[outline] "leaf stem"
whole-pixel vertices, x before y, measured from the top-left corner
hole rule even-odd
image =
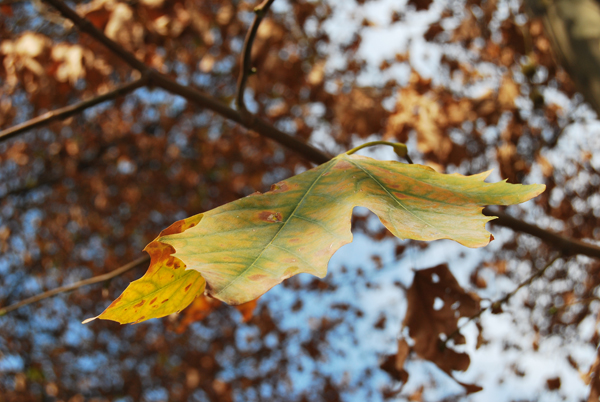
[[[406,159],[409,164],[414,164],[408,154],[408,150],[406,145],[402,143],[396,143],[385,141],[371,141],[354,148],[350,150],[345,153],[346,155],[350,155],[364,148],[379,145],[385,145],[393,147],[395,153],[400,157]]]

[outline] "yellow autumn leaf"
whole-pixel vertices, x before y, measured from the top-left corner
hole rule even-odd
[[[193,270],[186,270],[186,266],[179,258],[172,256],[175,250],[171,246],[157,240],[162,236],[179,233],[196,225],[200,220],[195,216],[176,222],[160,233],[159,237],[147,245],[144,250],[152,257],[149,268],[143,277],[131,283],[121,295],[99,316],[87,319],[83,323],[87,323],[98,318],[116,321],[122,324],[140,322],[152,318],[158,318],[180,311],[187,306],[198,296],[204,292],[205,282],[200,273]]]
[[[489,244],[491,234],[485,230],[485,223],[492,219],[480,213],[485,205],[510,205],[526,201],[543,192],[545,185],[522,185],[483,182],[490,172],[470,176],[439,174],[429,167],[375,159],[346,153],[338,156],[322,165],[276,184],[265,194],[257,193],[185,220],[194,223],[186,226],[179,222],[180,230],[167,230],[148,245],[147,250],[161,249],[161,258],[152,260],[148,273],[153,273],[158,269],[170,272],[165,262],[172,258],[196,276],[194,292],[201,292],[206,280],[206,294],[230,304],[240,304],[255,299],[283,280],[299,273],[309,273],[321,278],[326,276],[328,259],[342,246],[352,241],[351,216],[354,206],[369,208],[396,237],[420,240],[451,239],[469,247],[480,247]],[[145,305],[140,306],[135,314],[123,315],[124,299],[131,300],[128,305],[152,300],[165,289],[174,290],[170,281],[179,280],[187,285],[189,278],[164,274],[160,278],[164,283],[152,283],[155,293],[144,295],[137,289],[135,298],[125,296],[98,317],[128,322],[149,319],[149,315],[140,314]],[[182,293],[180,287],[176,306],[169,303],[170,311],[180,310],[191,302],[187,293]]]

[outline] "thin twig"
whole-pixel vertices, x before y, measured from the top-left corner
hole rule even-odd
[[[118,87],[111,91],[104,94],[79,103],[49,112],[20,124],[9,128],[0,132],[0,142],[5,141],[19,134],[48,124],[53,121],[65,119],[83,111],[89,108],[104,102],[124,95],[146,85],[148,81],[148,77],[143,77],[130,83]]]
[[[494,310],[498,310],[502,305],[506,303],[521,289],[526,286],[529,286],[534,280],[539,278],[544,275],[547,270],[560,258],[562,258],[562,255],[559,251],[554,257],[550,259],[548,263],[541,269],[532,274],[528,279],[518,285],[514,290],[510,292],[502,298],[491,304],[488,308],[492,308]]]
[[[237,94],[236,103],[238,110],[243,114],[246,110],[244,99],[244,94],[248,76],[252,73],[251,58],[252,46],[260,24],[264,17],[267,13],[274,0],[264,0],[261,4],[254,9],[255,16],[251,27],[246,36],[241,55],[240,68],[237,85]]]
[[[536,237],[548,244],[555,246],[562,254],[568,256],[580,254],[595,258],[600,258],[600,247],[592,244],[573,239],[567,238],[555,233],[532,224],[527,223],[502,212],[494,211],[489,208],[484,208],[483,214],[489,216],[496,216],[499,218],[491,221],[490,224],[507,227],[517,232],[525,233]]]
[[[143,256],[110,272],[71,284],[53,289],[26,299],[19,302],[0,309],[0,316],[2,316],[17,309],[59,294],[72,291],[82,287],[106,281],[122,274],[150,260],[149,256]]]
[[[535,272],[523,282],[518,285],[514,290],[510,292],[500,299],[492,303],[488,306],[480,309],[478,313],[468,318],[464,323],[451,333],[447,337],[445,340],[440,342],[440,348],[445,349],[449,341],[459,334],[461,329],[474,320],[478,318],[486,311],[490,309],[494,312],[496,311],[500,311],[501,307],[505,304],[521,289],[526,286],[528,286],[536,279],[544,275],[544,274],[559,258],[563,258],[560,252],[555,254],[543,268]]]

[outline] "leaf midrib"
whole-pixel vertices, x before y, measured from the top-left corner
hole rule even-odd
[[[329,162],[329,166],[320,173],[311,184],[304,194],[301,199],[298,203],[295,208],[279,229],[273,236],[269,242],[262,250],[252,263],[225,286],[214,295],[217,296],[221,294],[226,291],[229,287],[235,283],[249,271],[256,263],[261,257],[264,252],[271,246],[278,236],[286,226],[291,219],[295,216],[296,211],[300,208],[307,197],[314,187],[324,174],[328,172],[334,164],[333,160]]]
[[[349,158],[346,158],[350,163],[361,170],[366,174],[378,185],[402,208],[408,213],[428,226],[435,230],[439,232],[439,229],[434,226],[420,217],[410,210],[394,196],[390,192],[382,183],[367,170],[362,167],[361,165],[356,163]]]

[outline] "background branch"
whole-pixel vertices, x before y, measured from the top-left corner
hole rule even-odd
[[[7,129],[0,132],[0,142],[5,141],[17,135],[25,132],[48,124],[53,121],[65,119],[101,103],[124,95],[146,85],[148,81],[147,77],[143,76],[142,78],[127,84],[118,87],[111,91],[104,94],[85,101],[49,112],[20,124]]]
[[[190,87],[181,85],[165,75],[151,68],[143,63],[117,43],[113,41],[89,22],[67,6],[60,0],[43,0],[58,9],[63,16],[71,21],[80,29],[104,45],[132,67],[148,75],[149,83],[185,98],[204,108],[211,110],[226,118],[236,122],[247,128],[275,141],[288,148],[303,155],[314,163],[320,164],[328,161],[332,157],[311,146],[279,130],[258,118],[248,119],[243,119],[239,112],[230,108],[216,99]]]
[[[241,56],[240,69],[237,85],[237,94],[236,103],[238,110],[243,114],[246,110],[244,99],[244,94],[248,76],[252,73],[251,58],[252,46],[260,24],[262,20],[267,13],[274,0],[266,0],[254,9],[255,16],[251,27],[246,36]]]
[[[26,299],[19,302],[0,309],[0,317],[19,308],[45,299],[59,294],[72,291],[82,287],[106,281],[122,274],[142,264],[150,261],[150,257],[146,255],[120,267],[110,272],[71,284],[53,289]]]
[[[491,210],[489,207],[483,210],[483,214],[489,216],[496,216],[499,218],[491,221],[490,224],[506,227],[518,232],[529,234],[540,239],[546,243],[555,246],[563,254],[568,256],[573,255],[580,254],[595,258],[600,258],[600,247],[574,239],[561,236],[553,232],[525,222],[517,219],[503,212]]]

